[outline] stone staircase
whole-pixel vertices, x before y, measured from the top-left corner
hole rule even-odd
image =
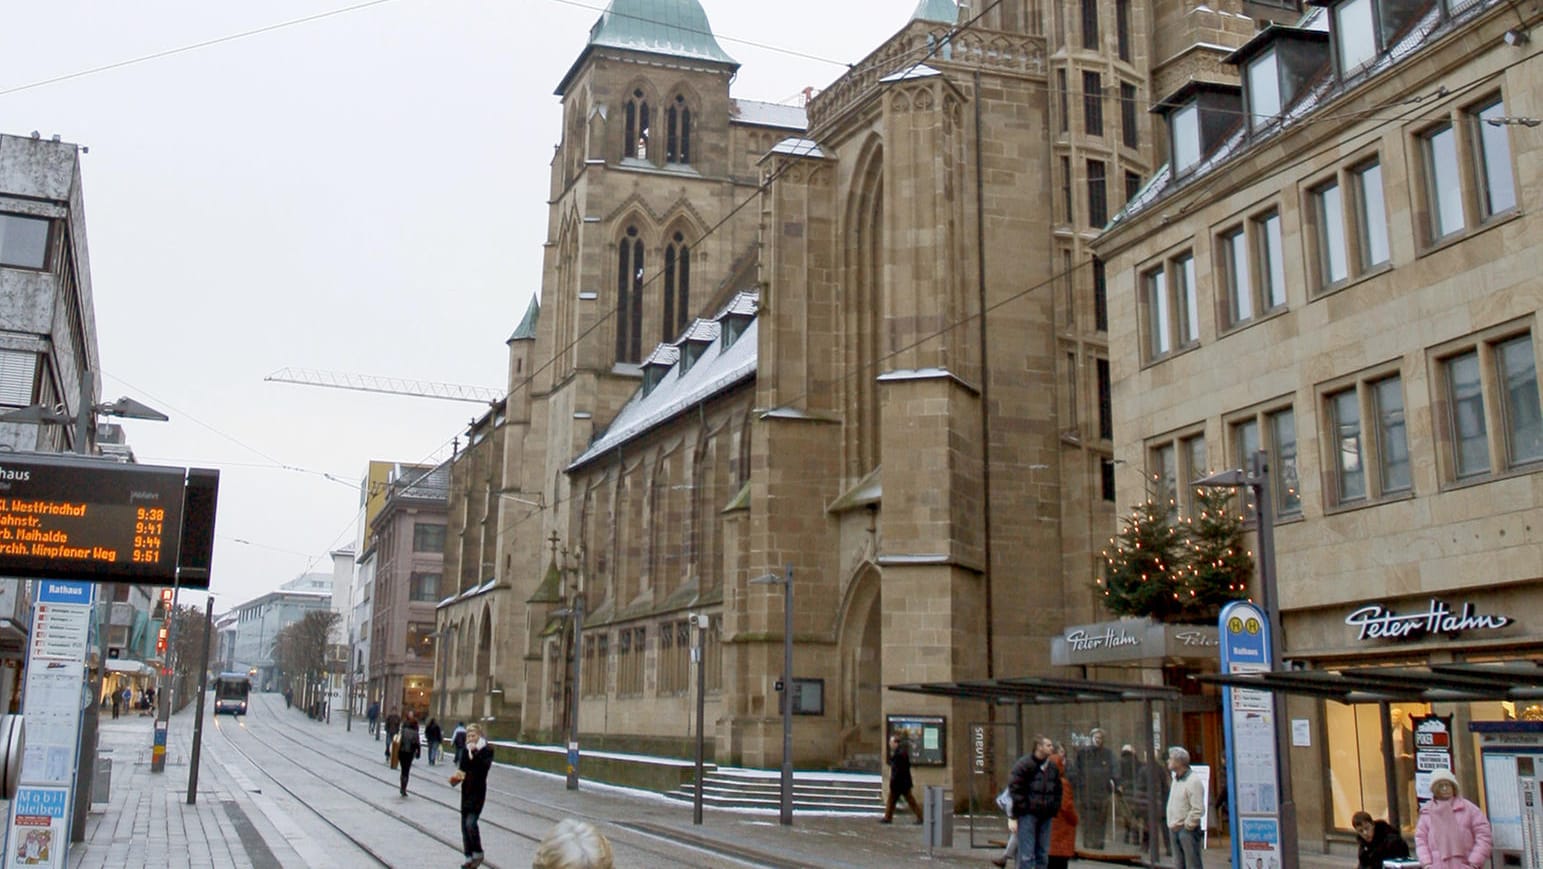
[[[882,779],[877,775],[856,773],[799,771],[794,774],[793,804],[795,813],[807,812],[865,815],[883,814],[884,802]],[[779,771],[720,768],[704,774],[703,806],[721,809],[755,809],[777,811],[780,806],[781,780]],[[688,782],[676,789],[665,793],[666,797],[690,803],[694,798],[695,782]]]

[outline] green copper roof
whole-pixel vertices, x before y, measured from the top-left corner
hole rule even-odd
[[[711,31],[706,14],[697,0],[612,0],[591,31],[589,44],[628,48],[662,54],[734,63],[718,44]]]
[[[539,317],[539,301],[533,296],[522,320],[508,340],[510,342],[518,340],[534,340],[536,336],[536,329]]]
[[[738,63],[721,48],[711,30],[706,14],[698,0],[611,0],[592,28],[586,48],[559,85],[557,93],[562,94],[592,47],[601,46],[622,48],[670,56],[726,63],[738,68]]]
[[[912,17],[913,20],[933,21],[951,24],[957,23],[959,12],[956,0],[920,0]]]

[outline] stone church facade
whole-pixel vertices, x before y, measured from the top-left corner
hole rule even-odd
[[[908,24],[799,110],[731,97],[735,62],[716,44],[698,0],[613,0],[557,89],[565,118],[554,160],[542,293],[510,340],[509,397],[473,425],[453,467],[434,704],[440,719],[491,719],[495,734],[559,743],[568,730],[573,601],[583,595],[578,714],[584,746],[685,756],[695,740],[692,647],[702,642],[709,752],[720,764],[771,767],[780,763],[783,588],[752,579],[792,575],[794,675],[800,681],[794,756],[797,767],[876,767],[887,714],[940,715],[950,722],[947,772],[918,771],[921,783],[964,774],[967,723],[1002,714],[977,705],[887,691],[895,683],[1049,674],[1051,640],[1065,626],[1099,621],[1094,585],[1100,550],[1115,525],[1106,306],[1087,244],[1154,166],[1150,81],[1168,65],[1198,63],[1183,52],[1154,63],[1147,4],[1005,0],[978,14],[947,0],[921,0]],[[1198,42],[1217,39],[1210,6],[1177,24]]]

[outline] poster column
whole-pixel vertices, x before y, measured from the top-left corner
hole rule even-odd
[[[90,695],[86,680],[86,657],[89,645],[94,585],[88,582],[40,579],[30,633],[22,707],[28,736],[17,795],[10,805],[4,859],[5,867],[66,867],[67,853],[83,709],[95,710],[96,698]]]
[[[1271,869],[1281,866],[1279,802],[1277,790],[1277,756],[1273,699],[1267,690],[1224,687],[1223,706],[1228,768],[1228,796],[1233,818],[1232,866],[1264,866]],[[1243,600],[1227,605],[1220,614],[1221,668],[1224,674],[1264,673],[1271,669],[1268,619],[1259,607]]]

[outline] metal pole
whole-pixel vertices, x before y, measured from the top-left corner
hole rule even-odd
[[[791,826],[793,822],[792,704],[793,700],[793,608],[794,599],[793,580],[793,566],[790,562],[785,568],[784,586],[785,590],[784,620],[783,705],[783,735],[780,806],[780,825]]]
[[[573,624],[572,683],[566,790],[579,790],[579,716],[581,685],[581,648],[584,613],[584,600],[582,592],[575,591],[572,612]]]
[[[696,666],[696,730],[695,781],[693,807],[693,824],[701,825],[703,821],[703,801],[705,736],[704,732],[705,710],[705,640],[707,631],[708,619],[707,615],[698,615],[693,618],[697,628],[697,641],[695,645],[694,655]]]
[[[1284,669],[1282,621],[1276,570],[1273,523],[1275,513],[1267,452],[1259,449],[1250,458],[1248,483],[1255,494],[1260,563],[1261,593],[1270,628],[1271,671],[1280,672]],[[1284,693],[1276,691],[1271,693],[1275,725],[1277,790],[1279,798],[1280,842],[1283,869],[1298,869],[1298,837],[1290,761],[1290,723],[1287,718],[1286,697]]]
[[[196,804],[196,790],[200,767],[202,731],[209,664],[213,606],[213,595],[207,599],[203,662],[199,679],[190,763],[189,781],[186,802],[190,805]]]
[[[1159,747],[1154,741],[1152,759],[1150,763],[1146,763],[1144,773],[1147,780],[1146,797],[1146,827],[1148,835],[1148,860],[1144,865],[1148,867],[1158,867],[1160,859],[1160,838],[1165,839],[1169,837],[1168,829],[1162,820],[1161,810],[1158,806],[1158,799],[1161,792],[1159,775],[1167,775],[1162,770],[1157,755]],[[1152,699],[1144,699],[1142,705],[1144,718],[1143,729],[1151,726],[1154,711]],[[1139,762],[1140,752],[1137,756]]]
[[[84,842],[100,739],[99,723],[101,692],[105,678],[110,613],[116,585],[110,583],[99,586],[92,608],[92,626],[96,633],[97,666],[94,670],[87,665],[85,680],[92,698],[92,706],[85,711],[82,717],[77,765],[77,775],[70,836],[71,842]],[[88,456],[91,424],[94,411],[94,379],[84,355],[77,361],[79,392],[73,448],[76,454]],[[106,620],[98,617],[104,607],[108,615]]]
[[[354,702],[354,672],[352,668],[352,643],[349,644],[349,669],[347,675],[346,724],[345,728],[346,732],[351,732],[352,710]]]

